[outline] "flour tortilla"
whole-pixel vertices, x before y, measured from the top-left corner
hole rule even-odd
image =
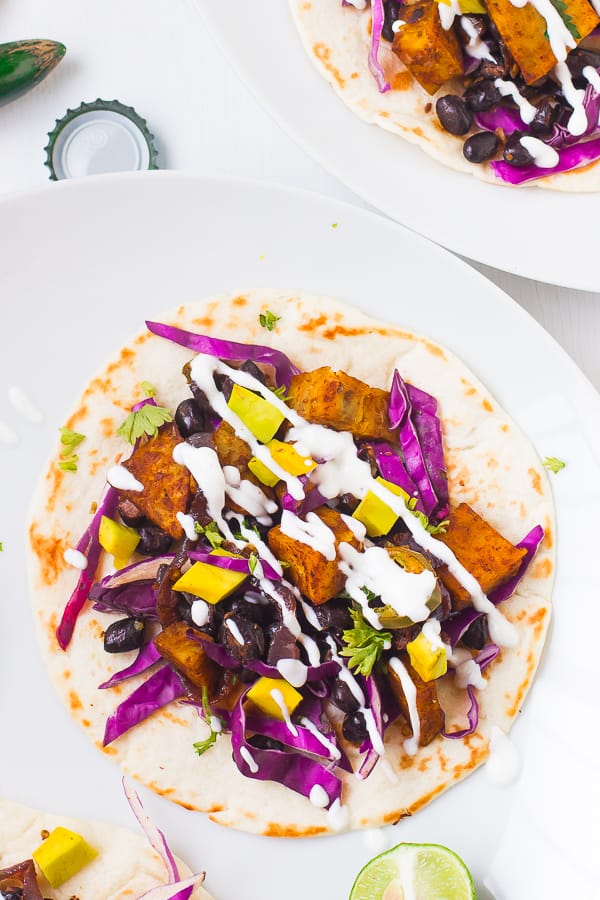
[[[491,725],[507,730],[519,711],[539,661],[550,616],[555,534],[551,493],[545,472],[532,446],[465,365],[444,348],[401,329],[376,322],[355,309],[329,298],[256,290],[183,307],[162,316],[161,321],[239,341],[274,345],[286,352],[299,367],[310,370],[325,364],[346,371],[377,387],[389,387],[395,366],[409,380],[438,397],[442,415],[452,504],[465,500],[514,543],[539,522],[546,530],[546,540],[516,595],[502,606],[521,634],[518,648],[505,651],[486,673],[490,683],[480,697],[481,713],[478,730],[464,741],[437,739],[412,758],[403,752],[399,727],[393,726],[387,733],[386,765],[378,765],[367,781],[344,777],[343,799],[351,828],[371,827],[395,821],[416,810],[481,764],[487,757]],[[140,381],[156,385],[158,402],[173,409],[189,393],[180,371],[192,353],[146,332],[129,342],[89,384],[65,425],[88,436],[78,449],[80,470],[75,474],[60,471],[58,447],[34,498],[30,527],[32,599],[42,652],[51,678],[62,699],[100,751],[106,718],[142,679],[133,679],[111,690],[97,691],[97,686],[132,660],[132,654],[109,655],[103,652],[101,636],[110,618],[87,608],[80,618],[69,650],[63,654],[56,641],[55,628],[78,575],[63,562],[64,549],[74,546],[89,522],[90,507],[102,494],[106,469],[130,449],[114,433],[141,394]],[[332,829],[327,813],[279,784],[244,778],[232,762],[230,738],[224,735],[199,759],[191,744],[206,737],[205,725],[192,707],[174,703],[103,750],[127,771],[157,792],[187,808],[208,811],[214,821],[251,832],[290,836],[323,834]],[[272,333],[259,326],[259,312],[269,308],[282,318]]]
[[[168,883],[166,869],[160,857],[150,846],[144,836],[123,828],[103,823],[60,816],[35,810],[0,797],[0,870],[30,859],[42,842],[42,831],[52,832],[56,827],[63,827],[80,835],[97,851],[98,856],[59,888],[51,888],[38,869],[38,882],[42,896],[54,900],[71,900],[75,897],[85,900],[135,900],[151,888]],[[190,900],[210,900],[210,895],[200,886],[196,886]],[[177,860],[181,879],[192,874],[184,862]]]
[[[392,89],[382,95],[368,67],[370,44],[371,12],[369,6],[361,12],[352,6],[343,7],[340,0],[289,0],[293,16],[306,51],[312,62],[350,109],[362,119],[401,136],[447,166],[493,184],[511,187],[496,177],[489,165],[477,165],[466,162],[462,151],[464,139],[450,134],[442,128],[434,111],[437,98],[448,93],[462,93],[461,80],[450,80],[433,97],[425,91],[391,50],[391,45],[386,41],[381,42],[379,58]],[[573,171],[545,177],[525,185],[568,192],[591,192],[600,190],[600,165],[596,162]]]

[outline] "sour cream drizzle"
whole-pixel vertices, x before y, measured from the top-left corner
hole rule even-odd
[[[280,575],[283,573],[283,568],[268,546],[253,529],[246,527],[243,521],[243,517],[233,512],[227,512],[224,517],[230,522],[236,521],[237,528],[246,542],[254,546],[261,560],[263,560]]]
[[[328,752],[331,758],[336,760],[341,758],[341,754],[339,750],[314,724],[308,717],[301,717],[299,720],[299,724],[310,732],[323,746]]]
[[[197,599],[191,605],[191,617],[194,623],[199,627],[205,626],[209,620],[209,607],[205,600]]]
[[[196,541],[199,539],[199,535],[195,529],[195,521],[191,515],[179,512],[176,515],[177,520],[183,529],[186,536],[190,541]]]
[[[232,619],[226,619],[226,626],[232,635],[235,641],[241,646],[245,645],[245,640],[236,622]]]
[[[185,441],[175,446],[173,453],[173,459],[181,465],[185,466],[195,479],[206,500],[208,513],[215,522],[222,534],[238,548],[244,547],[246,542],[236,540],[222,514],[225,503],[225,492],[226,482],[217,453],[210,447],[194,447]]]
[[[420,724],[420,720],[416,703],[416,688],[404,664],[396,657],[392,657],[389,661],[388,665],[400,680],[402,687],[409,709],[409,717],[410,723],[413,733],[412,737],[404,741],[404,748],[406,753],[411,756],[416,754],[418,750],[421,730]]]
[[[596,91],[600,93],[600,76],[597,71],[593,66],[589,65],[582,68],[582,75],[592,86]],[[592,3],[597,12],[600,12],[600,2]]]
[[[495,61],[490,53],[489,48],[486,42],[482,40],[476,28],[468,17],[461,16],[460,23],[463,30],[467,35],[469,39],[466,49],[468,55],[475,59],[485,59]]]
[[[119,490],[124,490],[136,492],[142,492],[145,486],[124,466],[119,464],[111,467],[108,471],[106,478],[108,483],[113,487]]]
[[[281,518],[281,532],[295,540],[310,547],[322,555],[329,561],[335,560],[336,556],[335,536],[330,528],[313,512],[309,512],[303,520],[288,510],[283,510]]]
[[[225,492],[233,502],[240,506],[258,520],[260,524],[271,525],[272,521],[267,514],[276,512],[278,508],[277,504],[266,496],[260,488],[249,480],[241,479],[239,470],[234,466],[227,465],[222,468],[225,479]]]
[[[329,797],[326,791],[321,785],[315,784],[311,789],[309,796],[310,803],[319,808],[324,808],[328,806],[329,802]]]
[[[255,760],[248,749],[243,746],[240,749],[240,754],[248,766],[252,774],[256,774],[259,770],[259,767]]]
[[[447,31],[452,27],[456,16],[460,16],[461,12],[460,3],[456,0],[449,0],[449,2],[442,0],[438,4],[439,18],[443,29]]]
[[[587,117],[583,102],[585,95],[585,90],[575,88],[568,66],[565,62],[559,62],[554,69],[554,73],[561,86],[562,92],[566,100],[573,108],[573,112],[568,120],[567,127],[568,131],[575,136],[583,135],[588,126]]]
[[[289,682],[292,686],[297,688],[301,687],[306,683],[308,675],[308,668],[299,660],[290,658],[288,659],[281,659],[277,662],[276,667],[279,672],[285,680]]]
[[[71,566],[80,570],[86,570],[88,563],[88,558],[81,552],[73,548],[69,548],[64,551],[63,557],[66,563]]]
[[[515,84],[509,81],[505,81],[500,78],[496,78],[494,82],[495,86],[503,97],[509,96],[514,101],[518,108],[521,119],[524,123],[529,124],[533,121],[537,111],[535,107],[521,94]]]
[[[291,719],[290,714],[282,693],[279,689],[273,688],[270,692],[271,697],[280,710],[283,718],[288,729],[294,737],[298,737],[298,731]]]
[[[541,168],[553,168],[558,164],[560,157],[556,150],[539,139],[532,136],[524,135],[519,140],[522,145],[529,153],[532,157],[535,165]]]
[[[370,740],[375,751],[381,758],[385,753],[385,747],[381,736],[378,731],[372,710],[365,706],[365,696],[360,686],[350,671],[339,656],[337,652],[337,647],[332,637],[328,635],[326,639],[331,651],[331,657],[340,667],[337,677],[346,684],[352,694],[359,704],[358,712],[363,716]],[[356,777],[360,777],[357,771]]]
[[[577,46],[577,42],[571,34],[557,10],[549,0],[509,0],[515,8],[523,8],[529,2],[545,20],[548,39],[553,53],[559,63],[565,61],[569,49],[573,49]]]

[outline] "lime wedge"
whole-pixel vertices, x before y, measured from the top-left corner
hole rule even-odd
[[[476,900],[476,894],[470,873],[460,858],[452,851],[440,845],[402,843],[371,860],[360,872],[353,886],[349,900]]]

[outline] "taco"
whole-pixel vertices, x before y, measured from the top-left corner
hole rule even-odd
[[[38,811],[6,799],[0,799],[0,899],[5,900],[99,900],[136,900],[196,900],[210,900],[210,896],[201,886],[205,874],[193,875],[185,864],[173,856],[163,835],[145,815],[138,796],[127,786],[127,796],[148,840],[126,829],[103,823],[76,819]]]
[[[520,709],[538,664],[550,615],[554,534],[553,507],[546,475],[532,446],[465,365],[439,345],[328,298],[262,290],[180,307],[131,340],[87,386],[69,419],[33,502],[30,527],[32,598],[43,656],[57,691],[94,743],[152,789],[189,809],[203,810],[221,824],[270,835],[311,835],[389,823],[414,812],[487,759],[492,725],[507,731]]]
[[[527,184],[564,191],[594,191],[600,189],[600,51],[598,32],[600,6],[593,0],[569,0],[565,2],[506,0],[361,0],[290,0],[293,15],[309,58],[353,112],[361,118],[407,139],[447,166],[495,184]]]

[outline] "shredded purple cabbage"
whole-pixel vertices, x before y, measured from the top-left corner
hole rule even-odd
[[[99,689],[108,689],[136,675],[141,674],[153,666],[161,657],[153,642],[154,641],[150,641],[140,649],[135,659],[130,665],[116,673],[107,681],[99,685]]]
[[[415,509],[424,513],[423,504],[416,486],[406,469],[402,460],[394,449],[387,441],[373,441],[364,443],[372,452],[382,477],[386,480],[400,487],[411,497],[417,499]]]
[[[371,0],[372,23],[371,44],[368,60],[369,69],[377,83],[380,93],[384,93],[390,90],[391,86],[387,80],[382,66],[379,60],[379,52],[384,21],[385,14],[384,9],[383,0]]]
[[[90,599],[94,601],[94,609],[101,612],[123,612],[130,616],[146,619],[157,619],[156,594],[153,582],[141,581],[126,584],[120,587],[112,588],[102,588],[98,585],[94,585],[89,595]]]
[[[87,600],[94,581],[95,574],[103,551],[98,539],[100,523],[102,516],[113,517],[119,501],[119,492],[109,486],[93,518],[84,535],[77,545],[78,549],[86,555],[88,562],[86,568],[80,572],[76,587],[66,605],[56,632],[57,641],[62,651],[66,650],[72,638],[77,620]]]
[[[249,562],[246,558],[224,556],[216,554],[212,554],[207,550],[191,550],[188,557],[193,561],[198,561],[224,569],[248,575],[252,574]],[[262,566],[265,577],[271,580],[281,580],[281,575],[274,570],[266,561],[261,559],[260,563]]]
[[[369,708],[372,712],[377,731],[383,743],[384,728],[381,696],[375,679],[372,675],[362,679]],[[363,744],[361,748],[367,750],[366,755],[362,762],[357,774],[358,779],[364,780],[370,775],[380,758],[380,755],[374,747],[369,737]]]
[[[479,716],[479,707],[474,688],[472,685],[467,685],[467,692],[470,702],[470,706],[467,712],[468,726],[464,729],[458,731],[447,733],[444,728],[441,733],[443,737],[451,739],[458,739],[463,738],[473,733],[477,728]],[[482,672],[498,656],[500,649],[496,644],[488,644],[474,659]]]
[[[194,352],[214,356],[224,360],[235,361],[242,361],[251,360],[255,362],[271,365],[275,371],[277,385],[289,387],[292,376],[300,372],[282,351],[269,347],[223,340],[186,331],[173,326],[147,321],[146,325],[149,331],[161,337],[188,348]]]
[[[184,692],[184,687],[179,677],[171,667],[167,664],[157,671],[120,704],[107,720],[103,742],[103,746],[107,746],[130,729],[146,719],[156,711],[182,696]]]
[[[540,178],[572,170],[600,159],[600,137],[569,147],[557,151],[559,155],[559,163],[551,169],[543,168],[533,165],[517,168],[503,161],[492,161],[490,165],[497,176],[508,183],[517,185]]]
[[[304,498],[300,500],[294,499],[288,491],[282,496],[281,504],[282,508],[295,514],[301,516],[315,510],[327,502],[327,499],[322,495],[317,487],[313,487],[311,490],[306,492]],[[298,476],[305,487],[309,480],[309,476],[305,475]]]
[[[246,723],[246,731],[251,733],[265,736],[273,739],[300,752],[310,753],[316,756],[325,758],[329,764],[333,763],[337,766],[351,773],[352,769],[350,762],[337,743],[335,732],[331,731],[328,735],[323,734],[323,738],[331,743],[340,755],[330,752],[326,747],[310,730],[296,722],[295,727],[298,735],[293,735],[285,723],[268,716],[247,716]]]
[[[290,750],[284,751],[259,749],[249,744],[246,738],[246,714],[243,706],[246,694],[242,694],[231,715],[231,736],[234,760],[241,773],[246,777],[265,781],[274,781],[306,797],[310,797],[311,790],[317,785],[323,788],[329,800],[327,807],[341,797],[341,781],[330,769],[330,764],[326,767],[311,758]]]

